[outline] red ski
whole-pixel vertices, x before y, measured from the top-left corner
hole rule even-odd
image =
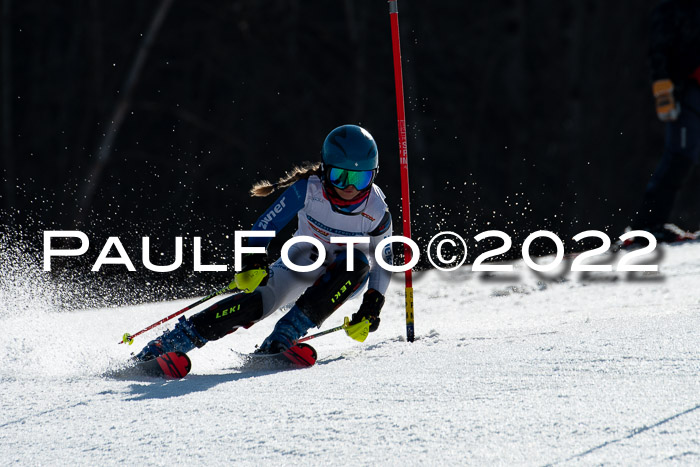
[[[317,357],[315,349],[311,345],[300,343],[302,344],[297,344],[291,347],[281,354],[290,361],[294,365],[300,367],[308,367],[312,366],[316,363]]]
[[[138,372],[148,376],[162,377],[168,379],[178,379],[183,378],[188,374],[191,369],[191,362],[188,356],[181,352],[169,352],[154,359],[143,362],[139,362],[135,365]]]
[[[314,348],[307,344],[299,343],[280,353],[255,353],[251,354],[252,360],[263,361],[273,363],[275,367],[294,368],[304,368],[313,366],[316,362],[317,358],[317,354]]]

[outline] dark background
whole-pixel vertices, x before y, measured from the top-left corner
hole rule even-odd
[[[323,138],[334,127],[348,122],[362,125],[374,135],[380,150],[379,185],[384,189],[393,212],[395,233],[401,234],[399,159],[388,3],[380,0],[74,1],[1,0],[2,142],[0,203],[3,235],[18,247],[37,252],[45,229],[82,229],[91,239],[91,251],[82,259],[54,260],[54,275],[103,280],[134,291],[128,298],[193,295],[228,280],[232,274],[191,273],[192,236],[203,236],[204,261],[232,264],[233,230],[248,229],[272,199],[250,199],[246,193],[255,180],[280,178],[293,164],[318,159]],[[649,14],[655,0],[430,1],[400,0],[399,4],[409,144],[408,148],[414,237],[423,248],[437,231],[454,230],[470,241],[469,259],[487,247],[470,239],[479,232],[501,228],[515,239],[511,257],[519,255],[518,243],[534,230],[549,229],[560,235],[569,251],[581,248],[570,237],[586,229],[604,230],[615,240],[628,224],[661,153],[664,131],[653,110],[647,58]],[[147,274],[141,262],[141,236],[151,236],[153,256],[170,261],[176,235],[185,236],[185,264],[174,274]],[[125,274],[123,266],[105,266],[99,275],[89,271],[107,236],[119,236],[140,274]],[[689,229],[697,229],[696,174],[682,193],[672,219]],[[143,295],[144,283],[155,293]]]

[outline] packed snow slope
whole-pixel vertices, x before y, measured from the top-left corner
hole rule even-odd
[[[186,465],[432,465],[437,464],[498,465],[700,464],[700,291],[700,243],[666,247],[659,274],[593,273],[584,278],[572,273],[559,280],[538,276],[518,262],[514,274],[493,273],[489,278],[464,268],[452,273],[429,272],[418,276],[415,283],[416,342],[406,343],[402,281],[399,275],[389,290],[380,328],[361,345],[339,332],[313,341],[320,358],[315,368],[281,371],[247,368],[244,357],[267,335],[280,314],[190,353],[194,370],[183,380],[165,381],[144,377],[114,377],[112,373],[160,329],[137,338],[134,346],[116,345],[124,331],[134,332],[186,305],[191,300],[118,308],[55,312],[46,291],[21,276],[2,281],[0,313],[0,398],[0,463],[39,465]],[[350,301],[325,323],[325,328],[336,326],[360,304]],[[4,274],[22,274],[22,267],[14,267]]]

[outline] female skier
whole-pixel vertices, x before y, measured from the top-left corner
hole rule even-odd
[[[296,168],[275,184],[263,180],[251,189],[252,196],[267,196],[276,189],[287,188],[256,222],[252,230],[280,232],[296,215],[299,226],[294,235],[310,236],[320,240],[325,248],[326,258],[322,266],[311,272],[295,272],[286,267],[280,258],[269,267],[265,254],[251,254],[243,256],[243,270],[235,275],[236,286],[245,292],[229,296],[187,319],[182,317],[173,329],[147,344],[135,358],[145,362],[168,352],[179,351],[185,353],[225,336],[240,327],[249,327],[288,303],[294,302],[293,306],[277,323],[273,331],[263,342],[256,353],[282,353],[313,326],[319,327],[340,305],[366,288],[360,309],[352,315],[351,325],[368,319],[371,333],[376,330],[380,322],[379,316],[391,273],[380,267],[370,258],[378,243],[392,233],[391,217],[382,190],[373,184],[378,168],[378,151],[373,137],[363,128],[353,125],[345,125],[332,130],[323,142],[321,163]],[[289,257],[297,266],[312,265],[318,258],[318,252],[309,243],[297,243],[290,248]],[[332,237],[370,237],[370,243],[357,243],[351,250],[353,258],[348,258],[348,245],[329,242]],[[249,238],[249,246],[267,246],[271,238]],[[391,248],[384,248],[383,260],[392,265]]]

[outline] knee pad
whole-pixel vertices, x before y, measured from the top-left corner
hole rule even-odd
[[[327,268],[323,275],[310,287],[304,293],[295,303],[313,323],[320,327],[323,322],[355,292],[364,282],[369,272],[369,262],[366,256],[360,251],[353,249],[353,271],[347,271],[348,259],[345,251],[339,254],[334,261]]]
[[[237,293],[218,302],[191,317],[190,321],[200,335],[207,340],[216,340],[232,332],[239,327],[248,327],[263,317],[263,305],[261,293],[257,291],[252,293]]]

